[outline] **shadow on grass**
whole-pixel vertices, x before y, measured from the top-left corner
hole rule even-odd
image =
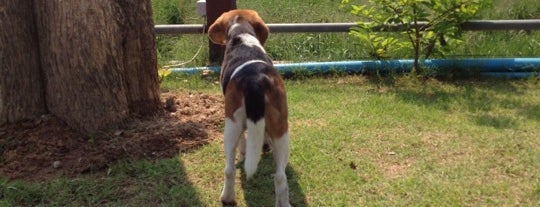
[[[165,206],[205,206],[193,184],[190,180],[186,172],[185,165],[180,159],[172,159],[170,160],[162,161],[143,168],[147,172],[139,172],[138,185],[139,190],[136,192],[137,196],[127,199],[136,201],[130,206],[150,206],[154,205]],[[128,201],[121,205],[131,202]]]
[[[187,177],[183,163],[171,159],[155,163],[150,161],[125,161],[113,166],[107,176],[96,174],[74,178],[61,178],[42,183],[31,183],[20,181],[8,181],[0,178],[0,206],[205,206],[200,200],[196,190]]]
[[[92,143],[84,140],[80,142],[75,138],[68,144],[59,144],[53,145],[43,141],[37,143],[48,147],[43,147],[43,153],[38,153],[32,157],[34,163],[44,162],[49,165],[47,160],[42,157],[48,154],[52,154],[58,159],[62,158],[65,163],[56,169],[52,166],[39,170],[39,165],[33,167],[38,169],[30,172],[36,174],[45,173],[49,170],[64,170],[68,172],[74,168],[66,159],[80,158],[73,163],[82,163],[86,166],[99,166],[95,170],[48,177],[41,181],[14,179],[0,175],[0,206],[205,206],[197,192],[195,186],[191,183],[186,171],[186,164],[180,160],[169,157],[178,154],[179,148],[185,151],[193,150],[198,146],[208,144],[208,134],[203,125],[196,123],[172,122],[155,123],[150,121],[136,126],[144,125],[145,129],[135,129],[128,131],[134,134],[144,130],[148,132],[137,134],[141,136],[119,137],[110,140],[100,139]],[[50,134],[42,133],[50,136],[48,140],[62,140],[66,137],[71,138],[64,134]],[[198,132],[182,137],[182,142],[178,143],[179,135],[183,132]],[[33,144],[27,138],[24,143],[30,146],[40,146]],[[162,126],[168,126],[176,130],[165,131]],[[63,147],[61,151],[53,147],[57,145]],[[4,137],[0,135],[0,144],[4,141]],[[158,137],[156,131],[162,132]],[[69,152],[79,152],[76,154],[69,154]]]
[[[248,207],[269,206],[275,206],[275,195],[273,175],[275,174],[275,164],[272,153],[264,153],[261,158],[257,171],[253,178],[248,181],[246,179],[244,171],[242,170],[242,186],[246,202]],[[289,188],[289,200],[291,205],[296,207],[303,206],[308,206],[305,196],[298,182],[298,173],[288,164],[286,171]]]
[[[101,205],[106,204],[112,206],[204,206],[197,191],[191,182],[186,172],[185,165],[180,159],[168,159],[157,161],[143,161],[127,162],[121,163],[116,167],[119,172],[111,174],[110,183],[106,181],[102,183],[107,183],[103,192],[110,192],[113,194],[105,194],[103,199],[99,199],[99,196],[93,195],[93,199],[104,203],[97,202],[92,205]],[[111,188],[110,191],[106,188]]]
[[[439,110],[448,111],[452,111],[456,110],[468,112],[471,120],[479,125],[502,129],[514,128],[519,126],[519,118],[500,113],[494,113],[499,109],[503,109],[516,110],[517,116],[536,121],[540,120],[540,114],[534,111],[539,107],[525,99],[511,97],[513,96],[522,96],[526,95],[527,86],[527,80],[521,80],[498,78],[466,79],[467,80],[428,80],[423,82],[420,80],[397,80],[394,78],[384,78],[371,80],[379,85],[385,87],[392,88],[391,92],[405,102]]]

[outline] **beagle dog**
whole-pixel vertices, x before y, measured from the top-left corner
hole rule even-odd
[[[225,101],[225,113],[224,148],[226,160],[224,187],[220,198],[223,204],[235,204],[235,194],[234,190],[235,178],[235,160],[236,148],[239,147],[239,161],[244,161],[244,169],[247,179],[251,178],[255,172],[260,159],[264,142],[268,142],[271,147],[276,165],[276,173],[274,179],[276,198],[276,206],[289,206],[289,193],[285,169],[288,163],[289,153],[288,111],[284,83],[278,72],[274,67],[271,58],[267,55],[263,46],[269,34],[269,29],[254,10],[233,10],[222,14],[209,28],[208,34],[211,41],[217,44],[225,45],[225,53],[221,68],[220,79]],[[244,137],[244,132],[247,128],[247,137]]]

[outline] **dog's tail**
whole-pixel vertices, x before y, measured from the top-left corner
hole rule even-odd
[[[266,102],[265,97],[265,92],[270,84],[267,76],[263,74],[259,74],[254,77],[250,78],[245,82],[244,93],[244,97],[247,120],[247,129],[246,152],[244,167],[247,179],[251,178],[256,171],[260,160],[265,137],[265,128],[266,124],[264,119]]]

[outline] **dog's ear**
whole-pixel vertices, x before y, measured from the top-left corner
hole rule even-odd
[[[269,35],[269,29],[266,24],[262,21],[263,20],[259,18],[257,19],[261,21],[256,21],[252,23],[256,34],[257,38],[263,47]]]
[[[226,32],[227,26],[227,22],[224,21],[224,18],[225,17],[221,16],[209,27],[208,31],[209,39],[216,44],[222,45],[226,45],[226,36],[227,36]]]
[[[263,47],[269,35],[269,29],[265,23],[255,10],[245,10],[242,12],[245,12],[244,16],[248,19],[249,23],[253,26],[255,34],[256,34],[257,38]]]

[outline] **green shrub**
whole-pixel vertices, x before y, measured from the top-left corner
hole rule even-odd
[[[452,48],[462,42],[462,31],[459,25],[475,17],[479,10],[485,6],[491,3],[491,0],[369,0],[369,5],[351,5],[351,13],[357,16],[361,19],[358,23],[358,27],[352,29],[350,34],[367,43],[372,51],[371,55],[375,58],[379,59],[386,58],[389,53],[397,51],[406,51],[411,49],[414,56],[413,72],[420,68],[420,59],[426,59],[435,54],[439,54],[443,55],[447,50]],[[389,26],[396,25],[401,26],[402,32],[387,32]],[[342,3],[348,4],[349,0],[343,0]],[[420,24],[420,22],[425,22],[425,24]],[[364,23],[365,20],[370,23]]]

